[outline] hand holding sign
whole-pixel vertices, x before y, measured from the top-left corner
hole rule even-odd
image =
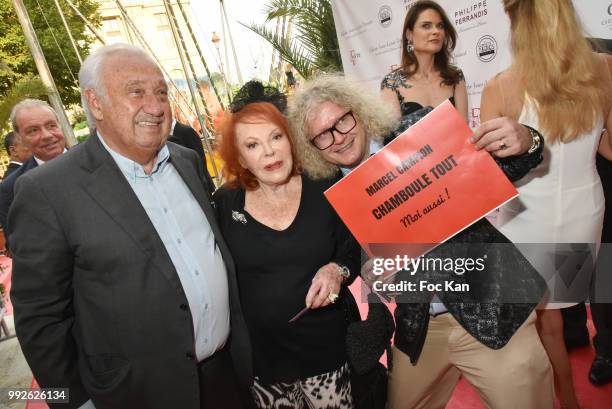
[[[394,243],[411,244],[405,254],[415,257],[425,253],[467,227],[507,201],[519,194],[486,151],[477,149],[470,139],[472,132],[448,100],[438,107],[362,164],[325,192],[327,198],[356,238],[370,256],[376,255],[371,244],[382,243]]]
[[[489,152],[500,158],[523,154],[529,149],[532,143],[532,139],[526,127],[511,119],[506,117],[499,117],[484,122],[474,131],[474,135],[471,137],[471,141],[476,144],[477,149],[484,149]]]

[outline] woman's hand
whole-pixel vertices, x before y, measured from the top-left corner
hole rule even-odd
[[[497,157],[502,158],[524,154],[532,146],[533,140],[529,131],[526,127],[518,123],[513,112],[508,109],[502,89],[510,83],[512,77],[506,71],[488,80],[482,92],[480,111],[481,124],[475,131],[470,140],[475,143],[477,149],[484,149]]]
[[[471,142],[476,144],[477,150],[484,149],[499,158],[520,155],[528,151],[533,142],[530,132],[526,127],[520,124],[516,120],[506,117],[500,117],[491,119],[482,123],[474,132],[474,134],[471,138]]]
[[[314,309],[326,306],[335,301],[335,298],[339,295],[343,278],[339,273],[340,267],[335,263],[328,263],[320,268],[313,279],[309,290],[306,296],[306,306],[311,309]]]

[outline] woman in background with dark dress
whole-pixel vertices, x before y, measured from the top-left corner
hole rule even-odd
[[[240,290],[240,297],[252,344],[255,381],[252,391],[257,408],[272,408],[353,409],[345,342],[348,322],[343,299],[352,296],[347,288],[352,273],[358,271],[360,259],[359,248],[322,193],[334,183],[332,179],[314,180],[301,174],[294,153],[294,145],[285,117],[271,102],[255,102],[244,104],[235,102],[221,129],[222,136],[220,154],[225,163],[224,173],[228,181],[214,196],[222,231],[234,257]],[[242,93],[248,98],[267,101],[260,83],[248,83]],[[306,306],[309,310],[296,320],[291,320]],[[283,109],[284,102],[274,101]]]
[[[451,101],[461,115],[467,120],[467,91],[464,77],[462,71],[450,63],[451,54],[455,47],[457,36],[456,32],[444,11],[435,1],[422,0],[415,3],[409,10],[405,18],[402,35],[402,48],[401,67],[386,75],[381,82],[382,98],[398,109],[402,116],[412,113],[426,106],[435,107],[447,99]]]

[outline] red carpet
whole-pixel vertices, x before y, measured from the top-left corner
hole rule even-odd
[[[8,257],[2,255],[0,258],[0,283],[4,284],[5,290],[5,295],[4,299],[6,308],[6,314],[10,316],[13,312],[12,305],[10,301],[9,294],[11,283],[12,260]]]
[[[587,376],[594,355],[594,351],[590,346],[571,351],[570,356],[578,399],[583,409],[608,409],[612,408],[612,384],[602,387],[595,387],[589,383]],[[477,394],[474,390],[463,378],[459,383],[446,409],[479,409],[484,408]],[[38,402],[28,402],[25,409],[48,409],[46,404]],[[359,290],[359,286],[356,282],[351,288],[358,302],[362,299],[358,294]],[[367,304],[358,304],[363,317],[367,312]],[[589,311],[588,327],[592,337],[594,330]],[[36,389],[39,387],[33,379],[31,389]],[[1,258],[0,262],[3,265],[7,263]],[[542,409],[540,408],[519,408],[522,409]]]
[[[34,401],[32,402],[28,401],[25,409],[49,409],[48,405],[44,402]],[[33,390],[40,389],[40,388],[35,379],[32,379],[32,381],[30,389]]]
[[[608,409],[612,408],[612,383],[602,387],[594,387],[588,380],[588,374],[594,355],[594,350],[590,347],[584,347],[570,351],[570,357],[573,373],[573,377],[578,399],[582,409]],[[453,396],[446,409],[477,409],[484,408],[478,396],[472,387],[463,379],[457,387]],[[589,311],[589,318],[587,323],[591,337],[594,333],[594,330]]]
[[[595,387],[588,380],[588,374],[595,353],[592,347],[585,347],[571,351],[570,357],[573,373],[573,377],[578,399],[582,409],[612,409],[612,384],[609,384],[604,387]],[[450,401],[445,409],[483,409],[484,406],[476,392],[467,381],[461,379]],[[360,284],[356,282],[350,287],[358,303],[362,299],[359,293]],[[588,309],[588,328],[592,338],[595,332],[590,314],[590,309]],[[363,318],[367,313],[367,304],[359,303],[360,312]],[[519,408],[522,409],[541,409],[539,408]],[[394,304],[390,307],[394,310]],[[382,358],[381,362],[386,362]]]

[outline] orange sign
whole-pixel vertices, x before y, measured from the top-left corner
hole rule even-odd
[[[517,196],[518,192],[486,151],[477,151],[469,139],[472,134],[464,119],[459,115],[450,102],[446,101],[326,191],[325,195],[355,237],[370,256],[374,255],[372,244],[393,243],[412,244],[412,256],[419,256],[458,233],[506,202]]]

